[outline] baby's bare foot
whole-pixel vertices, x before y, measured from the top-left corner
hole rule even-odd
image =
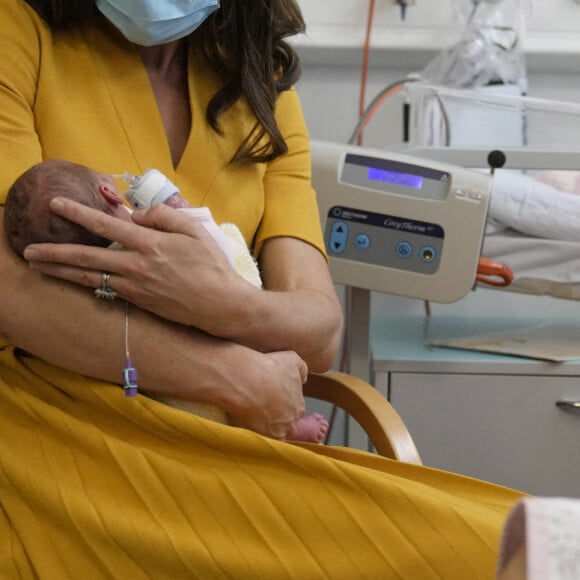
[[[290,440],[308,442],[318,443],[323,440],[328,430],[329,425],[322,415],[314,413],[301,418],[296,429],[292,435],[287,438]]]

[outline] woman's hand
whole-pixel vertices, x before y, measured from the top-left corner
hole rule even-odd
[[[165,206],[158,206],[147,211],[133,214],[134,223],[123,221],[67,199],[57,198],[50,203],[52,211],[106,238],[120,243],[123,247],[122,251],[71,244],[36,244],[29,246],[24,255],[35,270],[93,288],[101,287],[102,272],[110,272],[109,286],[122,298],[163,318],[194,326],[211,333],[220,326],[220,315],[227,316],[226,304],[245,298],[245,294],[259,291],[234,272],[222,251],[202,225],[187,215]]]
[[[227,409],[229,419],[233,425],[247,428],[273,438],[281,440],[286,439],[294,430],[298,421],[305,414],[305,405],[302,388],[307,378],[308,368],[304,361],[291,350],[264,354],[256,353],[261,360],[252,371],[237,374],[231,387],[229,401],[237,400],[237,407]],[[238,391],[232,396],[232,391]]]

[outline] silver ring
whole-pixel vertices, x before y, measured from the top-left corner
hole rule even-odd
[[[111,301],[114,300],[118,293],[109,287],[109,282],[111,275],[109,272],[103,272],[101,275],[102,284],[100,288],[95,289],[94,293],[97,298]]]

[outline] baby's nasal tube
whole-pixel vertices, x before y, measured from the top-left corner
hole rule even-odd
[[[112,177],[115,178],[121,179],[130,186],[132,186],[134,182],[135,183],[139,176],[132,174],[128,172],[126,172],[122,174],[113,174]]]
[[[137,210],[148,209],[157,205],[163,204],[183,211],[200,222],[211,235],[225,254],[230,264],[234,268],[234,261],[231,238],[227,236],[215,222],[208,207],[194,207],[182,197],[177,187],[164,175],[159,170],[149,169],[141,177],[128,173],[117,176],[129,183],[130,189],[125,192],[125,196],[130,205]]]
[[[159,170],[151,169],[145,172],[142,176],[134,175],[127,172],[121,175],[116,176],[124,180],[131,188],[125,192],[125,197],[132,207],[138,210],[147,209],[157,205],[164,204],[176,208],[186,208],[192,206],[182,198],[178,188],[163,174]]]

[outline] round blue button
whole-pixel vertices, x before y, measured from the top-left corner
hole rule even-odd
[[[409,242],[403,241],[397,244],[395,249],[397,255],[401,258],[408,258],[412,255],[413,249],[412,245]]]
[[[370,237],[366,234],[360,233],[355,237],[355,241],[354,242],[357,249],[361,250],[365,250],[369,248],[371,243]]]

